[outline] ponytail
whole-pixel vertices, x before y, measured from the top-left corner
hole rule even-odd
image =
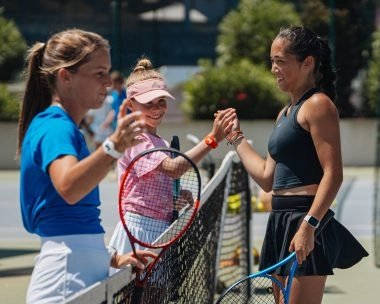
[[[327,42],[318,37],[320,48],[319,64],[317,72],[319,77],[317,79],[317,85],[326,95],[330,97],[330,99],[334,101],[336,97],[336,91],[335,86],[336,74],[332,67],[331,58],[331,51],[329,47]]]
[[[33,118],[40,112],[46,109],[50,105],[52,94],[46,80],[42,75],[41,70],[45,48],[45,43],[37,43],[28,51],[26,74],[26,85],[19,118],[18,131],[18,145],[16,157],[19,157],[21,150],[21,146],[26,132]]]

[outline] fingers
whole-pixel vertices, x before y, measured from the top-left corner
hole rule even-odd
[[[134,264],[137,268],[142,270],[146,268],[150,261],[150,259],[154,259],[157,258],[158,255],[156,253],[149,251],[145,251],[139,250],[135,253],[137,253],[138,257],[133,257],[135,263]]]
[[[139,121],[140,117],[141,117],[142,113],[141,111],[135,111],[123,116],[118,118],[119,119],[121,119],[123,124],[128,125],[129,125],[135,121]]]
[[[142,141],[136,137],[145,131],[145,122],[141,118],[142,113],[140,111],[136,111],[129,114],[124,115],[119,112],[116,130],[110,137],[113,142],[115,143],[115,147],[118,151],[122,152],[127,148],[137,145]],[[126,103],[122,103],[124,104],[120,108],[121,111],[122,107],[126,110]]]
[[[150,261],[150,259],[154,259],[158,256],[155,252],[138,250],[137,251],[135,256],[133,252],[127,254],[119,255],[117,257],[117,265],[120,269],[124,266],[131,265],[135,267],[139,270],[142,270],[146,268]]]
[[[127,103],[128,99],[124,99],[119,108],[118,115],[117,119],[118,119],[126,115],[127,111],[128,104]]]
[[[212,134],[216,139],[219,142],[223,140],[231,131],[232,130],[235,123],[236,117],[236,110],[233,108],[229,108],[224,110],[219,110],[214,114],[215,120],[214,118],[213,134]]]
[[[309,254],[311,253],[312,249],[310,250],[303,246],[300,246],[302,247],[296,249],[295,243],[293,242],[292,241],[289,247],[289,252],[293,252],[294,251],[296,252],[297,260],[298,264],[302,264],[306,259]]]

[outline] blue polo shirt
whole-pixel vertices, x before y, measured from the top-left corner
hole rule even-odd
[[[100,209],[99,186],[95,188],[74,205],[68,204],[55,189],[48,173],[48,168],[52,161],[64,155],[72,155],[80,161],[90,154],[84,138],[78,127],[66,112],[58,106],[51,106],[36,116],[32,121],[26,133],[22,146],[20,177],[20,198],[22,218],[25,229],[42,237],[78,234],[90,234],[105,233],[100,223]]]

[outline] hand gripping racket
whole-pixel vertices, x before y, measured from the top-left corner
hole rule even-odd
[[[138,259],[137,249],[150,248],[159,251],[157,258],[148,265],[146,269],[136,276],[135,286],[131,303],[138,304],[142,303],[143,290],[150,277],[156,287],[160,288],[160,274],[152,271],[164,252],[186,232],[194,220],[199,206],[201,183],[200,175],[197,167],[189,157],[177,150],[169,148],[154,148],[145,151],[136,156],[127,167],[120,184],[119,195],[119,214],[123,225],[131,244],[134,254]],[[173,204],[174,179],[182,178],[177,200]],[[178,217],[173,222],[173,207],[178,213]]]
[[[289,301],[291,286],[295,271],[297,267],[296,253],[294,252],[274,265],[256,273],[250,275],[236,282],[222,293],[215,304],[247,304],[251,303],[260,304],[287,304]],[[283,266],[290,267],[290,271],[284,286],[278,279],[271,275],[278,268]],[[324,227],[334,216],[334,212],[330,208],[322,220],[318,229],[316,230],[315,235],[316,237],[322,231]]]

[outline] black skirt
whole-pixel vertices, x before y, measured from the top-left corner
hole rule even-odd
[[[333,217],[323,228],[321,232],[315,238],[314,248],[305,261],[297,267],[295,275],[298,276],[321,275],[333,275],[333,268],[348,268],[356,264],[364,257],[368,256],[368,253],[350,232]],[[301,224],[311,205],[315,196],[287,196],[273,195],[272,200],[272,210],[269,216],[265,237],[260,257],[259,270],[262,270],[275,264],[290,254],[288,250],[292,239]],[[286,276],[289,272],[290,265],[276,269],[276,275]]]

